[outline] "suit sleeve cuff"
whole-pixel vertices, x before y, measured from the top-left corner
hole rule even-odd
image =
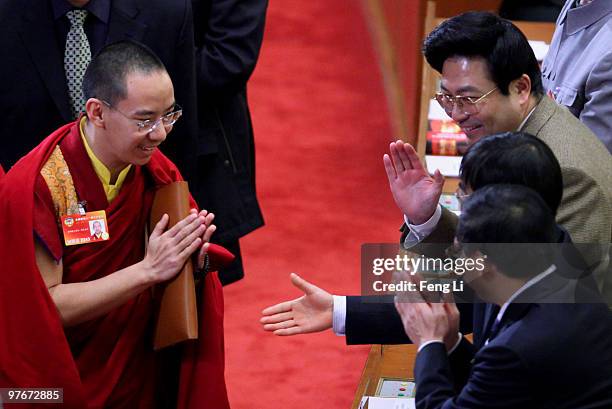
[[[332,323],[333,327],[333,331],[336,335],[340,336],[344,336],[346,332],[346,297],[333,295],[333,319]]]
[[[424,349],[427,345],[435,343],[440,343],[444,344],[444,340],[433,339],[435,340],[430,340],[425,342],[418,347],[417,353]],[[453,354],[451,353],[454,352],[461,342],[463,336],[459,331],[458,335],[458,339],[454,345],[447,353],[447,355]]]
[[[409,229],[409,233],[407,234],[403,244],[405,248],[410,248],[416,245],[423,240],[432,233],[435,229],[440,220],[442,213],[441,205],[438,204],[431,218],[422,224],[418,225],[411,224],[406,215],[404,215],[404,220]]]
[[[437,343],[441,343],[444,344],[443,340],[442,340],[434,339],[436,340],[431,340],[427,341],[420,345],[417,351],[417,353],[421,352],[425,347],[431,344]]]

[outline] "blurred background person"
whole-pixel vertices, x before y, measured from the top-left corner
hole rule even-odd
[[[192,191],[199,205],[214,213],[218,229],[215,236],[215,241],[222,244],[237,256],[235,261],[218,274],[223,285],[242,279],[244,272],[238,239],[264,224],[263,217],[257,200],[255,178],[255,151],[253,131],[247,96],[247,83],[256,65],[263,39],[268,0],[254,0],[246,2],[238,0],[192,0],[194,17],[198,106],[198,147],[195,155],[197,164],[196,172],[197,182]]]
[[[612,48],[610,44],[612,37],[612,0],[568,0],[559,16],[551,45],[542,66],[543,85],[547,93],[588,126],[612,154]]]

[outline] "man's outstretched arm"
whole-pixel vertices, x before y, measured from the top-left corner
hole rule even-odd
[[[332,328],[333,324],[333,296],[324,290],[308,282],[300,277],[296,274],[292,272],[291,277],[292,284],[305,293],[304,295],[296,299],[280,303],[269,307],[263,310],[261,320],[264,330],[273,332],[276,335],[284,336],[301,334],[319,332]]]

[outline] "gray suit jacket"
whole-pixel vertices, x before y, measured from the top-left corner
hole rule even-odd
[[[568,0],[557,19],[557,25],[549,51],[543,63],[542,74],[544,88],[562,105],[567,106],[570,111],[590,128],[606,146],[612,153],[612,48],[610,44],[612,40],[612,0],[596,0],[589,4],[576,8],[570,8],[575,0]]]
[[[543,141],[550,147],[560,164],[563,180],[563,196],[557,215],[557,222],[567,230],[575,243],[610,243],[612,239],[612,158],[592,132],[566,109],[558,105],[548,97],[543,97],[521,130],[534,135]],[[442,217],[435,230],[422,242],[427,243],[452,243],[458,216],[443,208]],[[605,258],[596,274],[596,279],[606,301],[612,306],[612,274],[604,272],[607,262]],[[585,255],[586,261],[593,261],[594,257],[603,257],[599,254]],[[409,230],[403,225],[402,243]]]

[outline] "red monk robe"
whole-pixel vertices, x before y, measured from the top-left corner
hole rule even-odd
[[[152,407],[155,388],[165,387],[154,384],[156,355],[152,350],[152,337],[154,308],[150,289],[102,317],[63,330],[59,316],[35,262],[33,241],[35,234],[56,260],[63,258],[63,283],[79,282],[97,279],[142,260],[145,249],[144,234],[156,186],[182,179],[179,172],[167,158],[157,151],[145,167],[133,166],[118,196],[109,204],[84,148],[76,121],[57,130],[11,169],[0,181],[0,381],[0,387],[51,387],[64,388],[64,407],[70,408],[97,407]],[[223,301],[222,290],[216,274],[208,274],[201,285],[199,296],[199,337],[197,341],[183,343],[178,408],[229,408],[224,379]],[[110,239],[104,242],[65,247],[58,229],[51,196],[40,171],[58,143],[71,173],[79,201],[86,201],[86,211],[106,210]],[[211,245],[209,252],[211,261],[227,261],[227,251]]]

